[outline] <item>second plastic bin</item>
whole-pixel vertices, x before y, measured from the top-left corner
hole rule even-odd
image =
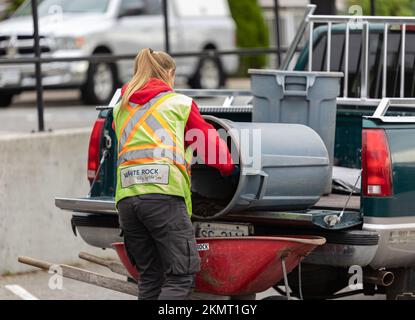
[[[254,98],[252,120],[254,122],[292,123],[303,124],[310,127],[318,133],[324,142],[329,154],[330,166],[333,166],[335,136],[336,120],[336,97],[338,96],[340,87],[340,80],[343,76],[343,73],[335,72],[315,72],[293,71],[263,70],[251,69],[249,72],[251,76],[251,88]],[[327,180],[325,191],[326,195],[331,192],[331,182],[332,176],[331,173]]]

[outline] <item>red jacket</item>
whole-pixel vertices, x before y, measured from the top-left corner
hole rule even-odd
[[[191,109],[185,129],[185,133],[192,129],[197,129],[203,132],[205,150],[197,150],[199,156],[206,164],[219,170],[222,175],[226,176],[231,174],[235,167],[232,161],[232,159],[226,144],[219,136],[215,129],[203,119],[195,102],[193,100]],[[134,93],[131,97],[129,101],[136,104],[143,105],[161,92],[172,91],[174,90],[161,80],[152,77],[147,84],[142,88]],[[208,147],[213,144],[215,145],[216,157],[213,162],[209,157],[208,150],[213,150],[213,146]],[[220,163],[219,159],[224,159],[223,154],[226,153],[226,158],[227,160],[225,164]],[[196,137],[193,141],[185,141],[186,147],[196,142]],[[122,94],[124,94],[127,84],[122,89]]]

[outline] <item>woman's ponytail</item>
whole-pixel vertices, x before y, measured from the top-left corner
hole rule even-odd
[[[154,51],[151,49],[147,48],[140,51],[135,59],[134,68],[134,75],[126,89],[122,99],[122,106],[126,106],[134,92],[141,89],[149,80],[151,78],[157,78],[167,83],[169,82],[169,73],[171,70],[175,70],[176,66],[172,57],[166,53],[161,51]]]

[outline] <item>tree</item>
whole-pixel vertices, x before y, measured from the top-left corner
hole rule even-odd
[[[24,2],[26,1],[24,0],[12,0],[11,2],[10,0],[10,5],[8,9],[8,13],[10,14],[16,11],[17,8]]]
[[[229,0],[229,3],[232,15],[237,27],[237,43],[238,47],[242,48],[269,47],[269,31],[262,15],[262,11],[256,0]],[[249,56],[241,57],[240,68],[240,72],[238,73],[244,74],[248,68],[260,68],[266,65],[267,60],[265,55],[258,56]]]
[[[415,4],[413,0],[375,0],[375,14],[378,16],[410,16],[414,15],[415,11]],[[348,3],[349,6],[358,5],[362,7],[364,15],[370,15],[370,0],[349,0]]]

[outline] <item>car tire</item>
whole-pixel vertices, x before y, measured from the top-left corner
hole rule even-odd
[[[86,83],[81,90],[81,97],[84,103],[88,104],[97,105],[104,105],[109,103],[114,93],[117,88],[117,73],[115,64],[109,63],[94,63],[89,66]]]
[[[0,93],[0,108],[3,108],[8,107],[12,104],[13,98],[14,95],[9,93]]]
[[[193,89],[219,89],[225,86],[225,74],[221,62],[218,58],[207,57],[201,59],[198,65],[197,70],[193,77],[190,79],[189,84]]]

